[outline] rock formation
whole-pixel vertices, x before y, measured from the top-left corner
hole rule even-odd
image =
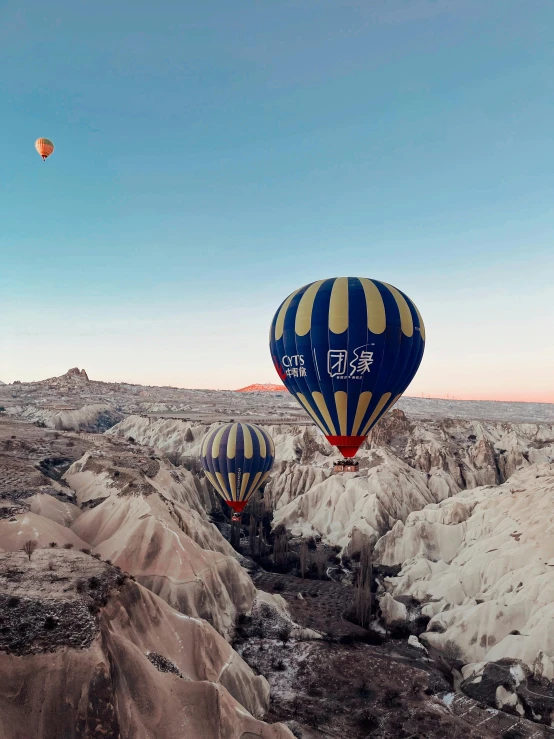
[[[347,548],[355,532],[359,543],[361,533],[373,543],[399,521],[405,521],[410,512],[444,500],[466,489],[481,485],[502,483],[519,468],[554,459],[554,426],[550,424],[525,424],[446,419],[421,421],[408,419],[402,411],[395,411],[382,420],[359,452],[360,468],[358,473],[332,474],[332,464],[339,457],[315,426],[271,425],[266,427],[276,443],[276,465],[265,489],[276,511],[275,525],[285,524],[293,533],[320,536],[330,544]],[[131,437],[143,444],[154,446],[178,463],[198,457],[202,438],[211,426],[173,419],[159,419],[131,416],[108,431],[115,436]]]
[[[269,688],[264,678],[253,674],[249,667],[205,621],[186,617],[169,607],[165,602],[112,567],[79,552],[38,550],[31,561],[21,552],[0,555],[0,601],[4,624],[0,634],[0,735],[4,739],[68,739],[89,736],[179,739],[186,735],[192,739],[239,739],[250,735],[266,739],[293,739],[289,729],[279,724],[269,726],[258,719],[267,711]]]
[[[426,631],[419,639],[437,651],[448,652],[454,643],[467,676],[482,663],[498,661],[507,658],[518,659],[535,673],[554,680],[554,644],[551,624],[554,617],[554,525],[551,514],[554,504],[554,464],[531,465],[514,475],[499,487],[486,486],[473,489],[409,515],[405,523],[399,522],[377,543],[374,554],[376,562],[388,565],[403,565],[399,575],[385,581],[389,597],[409,596],[422,604],[422,614],[431,618]]]
[[[88,454],[67,471],[64,478],[75,492],[79,503],[93,507],[83,513],[72,525],[72,531],[88,543],[102,558],[110,560],[135,576],[137,580],[185,614],[206,619],[221,633],[228,637],[232,632],[237,614],[250,610],[255,594],[255,588],[235,557],[234,551],[213,524],[207,520],[193,475],[186,470],[175,471],[164,458],[151,459],[140,450],[133,453],[122,454],[114,459],[100,454]]]
[[[80,370],[76,367],[66,371],[68,372],[63,376],[67,378],[72,378],[81,379],[87,382],[89,381],[88,376],[84,368]]]

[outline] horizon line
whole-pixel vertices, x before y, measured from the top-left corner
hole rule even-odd
[[[531,404],[554,405],[554,397],[550,400],[527,400],[512,398],[468,397],[462,397],[458,394],[446,394],[446,397],[442,396],[432,395],[423,392],[416,395],[403,395],[399,400],[405,399],[422,400],[434,400],[462,402],[518,403]],[[88,382],[97,382],[107,384],[130,385],[147,388],[164,388],[180,390],[190,390],[220,392],[240,392],[243,388],[187,387],[172,385],[145,385],[140,383],[124,381],[96,380],[89,378]],[[49,377],[42,380],[15,381],[4,383],[4,386],[12,386],[16,383],[21,385],[34,384],[62,378],[69,373],[65,373],[61,375]],[[253,382],[243,387],[248,387],[252,385],[278,385],[278,382],[265,382],[267,383]],[[283,385],[283,392],[289,392]]]

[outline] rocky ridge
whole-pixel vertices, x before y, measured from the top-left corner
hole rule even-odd
[[[17,473],[2,480],[0,510],[0,579],[0,734],[5,739],[47,739],[91,736],[182,737],[184,730],[191,739],[262,737],[266,739],[293,739],[284,725],[262,723],[270,702],[267,680],[254,674],[228,643],[237,616],[252,609],[257,592],[233,550],[209,520],[202,504],[203,486],[190,472],[173,468],[167,460],[127,442],[98,435],[88,439],[0,419],[0,465]],[[29,541],[33,543],[29,556],[21,551]]]
[[[154,736],[181,739],[183,734],[200,739],[240,739],[250,735],[267,739],[292,739],[292,735],[284,725],[266,725],[256,718],[266,713],[269,689],[263,677],[255,676],[247,665],[205,621],[186,617],[169,607],[165,602],[114,568],[80,552],[37,550],[31,561],[21,552],[0,555],[0,601],[4,602],[0,647],[0,735],[6,739],[53,739],[92,736],[116,737],[125,736],[149,739]],[[64,710],[59,710],[62,695]]]

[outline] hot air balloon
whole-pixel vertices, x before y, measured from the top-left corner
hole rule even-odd
[[[54,150],[54,146],[53,142],[48,139],[44,138],[38,138],[35,143],[35,147],[37,151],[44,161],[51,155]]]
[[[219,495],[233,510],[235,514],[232,520],[237,520],[252,496],[265,481],[274,463],[275,452],[273,441],[266,431],[253,424],[241,423],[228,423],[211,431],[204,437],[201,448],[201,462],[207,477]]]
[[[426,331],[417,307],[404,293],[389,284],[365,278],[341,277],[316,281],[300,288],[287,297],[276,312],[270,329],[270,349],[276,370],[285,385],[324,433],[329,442],[337,447],[344,457],[354,457],[370,430],[397,401],[415,376],[423,355]]]

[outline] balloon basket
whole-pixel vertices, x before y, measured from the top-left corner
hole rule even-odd
[[[352,472],[359,472],[359,463],[351,459],[343,459],[335,462],[333,466],[333,473]]]

